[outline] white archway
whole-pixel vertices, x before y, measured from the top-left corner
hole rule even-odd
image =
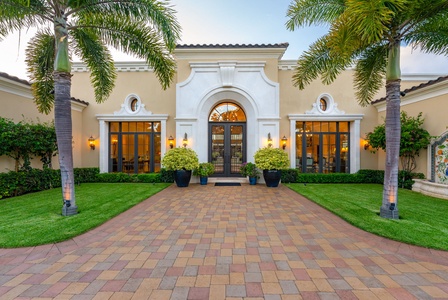
[[[216,105],[225,100],[226,101],[233,102],[239,105],[244,111],[246,115],[246,119],[247,161],[253,161],[253,155],[258,148],[257,139],[257,107],[255,102],[247,95],[243,95],[243,92],[235,89],[229,89],[221,88],[210,92],[201,101],[197,111],[198,119],[197,133],[199,137],[205,137],[198,140],[197,143],[198,147],[195,148],[198,154],[200,161],[207,161],[209,135],[208,130],[208,120],[210,112]]]
[[[273,138],[274,145],[279,142],[279,84],[268,79],[264,72],[265,62],[208,62],[204,63],[189,63],[192,70],[190,76],[183,82],[176,84],[176,134],[177,144],[180,145],[186,133],[188,137],[188,146],[194,149],[198,154],[200,162],[208,161],[208,117],[213,107],[223,101],[232,101],[242,107],[246,114],[247,120],[247,161],[253,161],[253,155],[257,149],[264,146],[269,132]]]

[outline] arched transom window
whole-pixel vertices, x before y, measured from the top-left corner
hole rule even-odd
[[[210,122],[246,122],[246,116],[244,112],[241,107],[234,103],[229,102],[225,102],[217,105],[213,108],[210,114],[209,119]]]

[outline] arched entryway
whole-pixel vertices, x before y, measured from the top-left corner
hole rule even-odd
[[[246,161],[247,150],[246,143],[246,115],[243,109],[235,103],[227,101],[218,104],[212,109],[209,115],[209,147],[208,160],[214,164],[215,168],[215,176],[221,176],[225,177],[240,176],[240,168],[242,163]]]

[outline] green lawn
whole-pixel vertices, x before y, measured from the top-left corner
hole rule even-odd
[[[385,237],[410,244],[436,249],[448,250],[448,200],[438,199],[407,190],[399,189],[398,196],[399,220],[392,220],[379,217],[379,211],[382,201],[382,185],[374,184],[306,184],[285,184],[290,188],[342,218],[357,227],[369,232]]]
[[[61,216],[62,206],[62,194],[60,188],[25,195],[17,197],[0,200],[0,218],[1,222],[0,231],[0,248],[7,248],[39,245],[63,241],[87,232],[169,186],[171,184],[117,183],[110,184],[104,183],[85,183],[75,188],[78,211],[77,215],[67,217]]]

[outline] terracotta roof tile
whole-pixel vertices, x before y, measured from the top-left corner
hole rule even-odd
[[[448,80],[448,76],[443,76],[436,79],[428,81],[429,82],[422,83],[418,85],[404,90],[400,92],[402,96],[406,95],[408,93],[413,92],[418,90],[435,84],[443,81]],[[372,101],[371,104],[376,104],[380,102],[386,101],[386,97],[382,97],[382,98]]]
[[[0,72],[0,77],[1,77],[20,83],[27,85],[32,85],[27,80],[21,79],[17,77],[9,75],[9,74],[2,72]]]
[[[0,77],[4,78],[20,83],[30,86],[31,86],[31,83],[28,81],[23,79],[17,78],[19,77],[12,76],[6,73],[2,72],[0,72]],[[85,101],[72,97],[71,96],[71,100],[85,105],[89,105],[89,103]]]
[[[71,97],[70,100],[73,101],[83,104],[87,106],[89,105],[89,102],[84,101],[73,97]]]

